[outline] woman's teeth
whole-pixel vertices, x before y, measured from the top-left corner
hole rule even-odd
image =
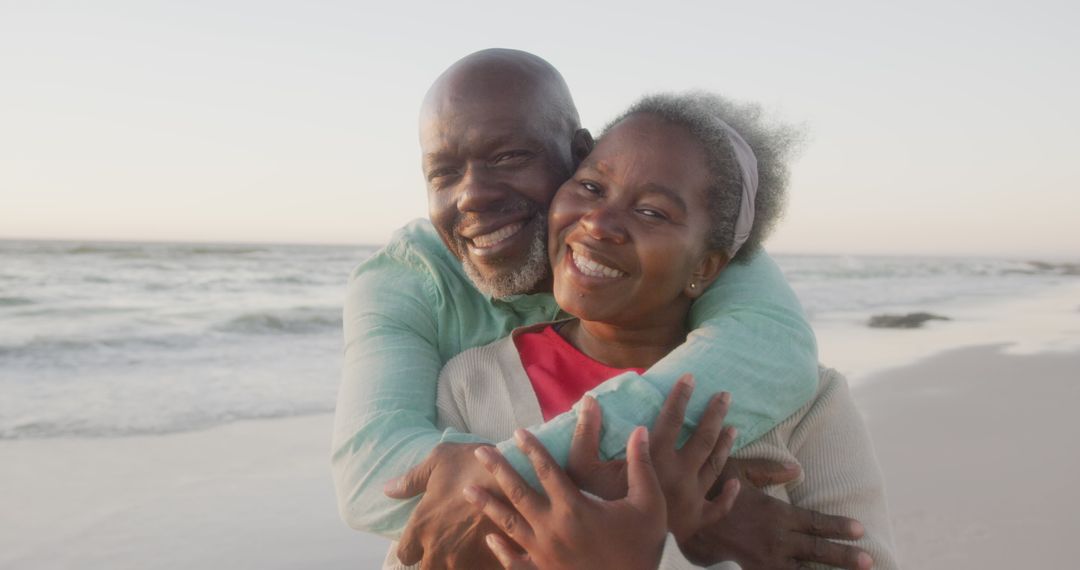
[[[526,224],[523,221],[510,224],[490,233],[477,236],[471,239],[473,246],[480,248],[488,248],[493,246],[517,233]]]
[[[582,273],[588,276],[594,277],[611,278],[617,278],[625,275],[625,273],[618,270],[599,263],[571,249],[571,258],[576,268]]]

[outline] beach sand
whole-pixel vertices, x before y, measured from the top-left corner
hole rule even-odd
[[[9,569],[240,569],[379,568],[388,542],[350,530],[338,517],[329,467],[329,443],[332,415],[238,422],[198,432],[104,439],[60,439],[0,441],[0,568]]]
[[[1068,541],[1080,535],[1080,493],[1075,486],[1080,477],[1080,447],[1077,443],[1077,405],[1080,400],[1080,352],[1007,355],[1001,346],[982,346],[954,350],[911,365],[878,374],[861,384],[854,393],[870,427],[885,478],[898,551],[904,568],[928,570],[938,569],[1077,568],[1067,551]]]
[[[338,519],[329,472],[328,445],[331,416],[319,416],[239,422],[198,432],[108,439],[48,439],[0,441],[0,568],[38,569],[233,568],[377,568],[388,542],[350,530]],[[1080,476],[1080,454],[1072,436],[1078,432],[1072,409],[1080,399],[1080,352],[1007,355],[999,345],[958,349],[869,377],[856,384],[855,395],[867,418],[885,475],[900,557],[906,569],[1074,568],[1066,558],[1068,540],[1080,532],[1080,494],[1073,485]]]

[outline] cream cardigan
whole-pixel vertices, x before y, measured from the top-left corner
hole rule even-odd
[[[784,462],[797,462],[802,468],[801,478],[787,485],[767,488],[768,494],[803,508],[858,519],[865,527],[864,537],[855,543],[873,556],[876,570],[894,570],[898,568],[881,475],[868,432],[850,394],[845,379],[834,370],[820,368],[819,385],[814,398],[774,429],[733,455],[738,458],[761,458]],[[512,339],[512,335],[490,344],[465,351],[449,361],[440,374],[437,401],[439,427],[471,432],[496,442],[508,439],[516,428],[543,424],[541,409]],[[660,570],[698,568],[685,561],[669,534]],[[388,556],[384,568],[406,568],[396,562],[396,542]],[[546,323],[518,329],[514,335],[544,327]],[[724,562],[710,568],[730,570],[739,566]],[[736,406],[739,395],[733,394]]]

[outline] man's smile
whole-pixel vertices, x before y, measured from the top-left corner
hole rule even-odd
[[[456,232],[467,249],[469,255],[476,258],[496,259],[505,255],[516,249],[525,248],[525,242],[531,242],[532,232],[524,230],[533,226],[539,214],[533,213],[529,217],[523,218],[516,216],[512,219],[505,218],[494,223],[480,223]]]
[[[475,236],[471,240],[471,244],[474,248],[485,249],[493,247],[518,233],[525,225],[527,221],[513,222],[491,232]]]

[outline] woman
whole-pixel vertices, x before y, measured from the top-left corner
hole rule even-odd
[[[521,427],[533,425],[566,410],[599,383],[622,372],[648,368],[686,339],[689,307],[727,265],[750,256],[774,224],[784,199],[786,131],[763,127],[754,108],[737,106],[709,94],[647,97],[613,122],[572,178],[559,189],[549,213],[549,244],[556,300],[573,319],[518,329],[510,338],[465,352],[449,362],[441,374],[438,403],[441,423],[500,441]],[[822,370],[817,397],[776,429],[735,455],[799,462],[804,478],[770,493],[804,507],[859,519],[867,531],[859,544],[872,555],[878,569],[895,567],[879,472],[867,435],[842,379],[834,371]],[[626,490],[626,482],[597,482],[578,477],[575,483],[604,497]],[[683,550],[692,549],[694,532],[675,535]]]

